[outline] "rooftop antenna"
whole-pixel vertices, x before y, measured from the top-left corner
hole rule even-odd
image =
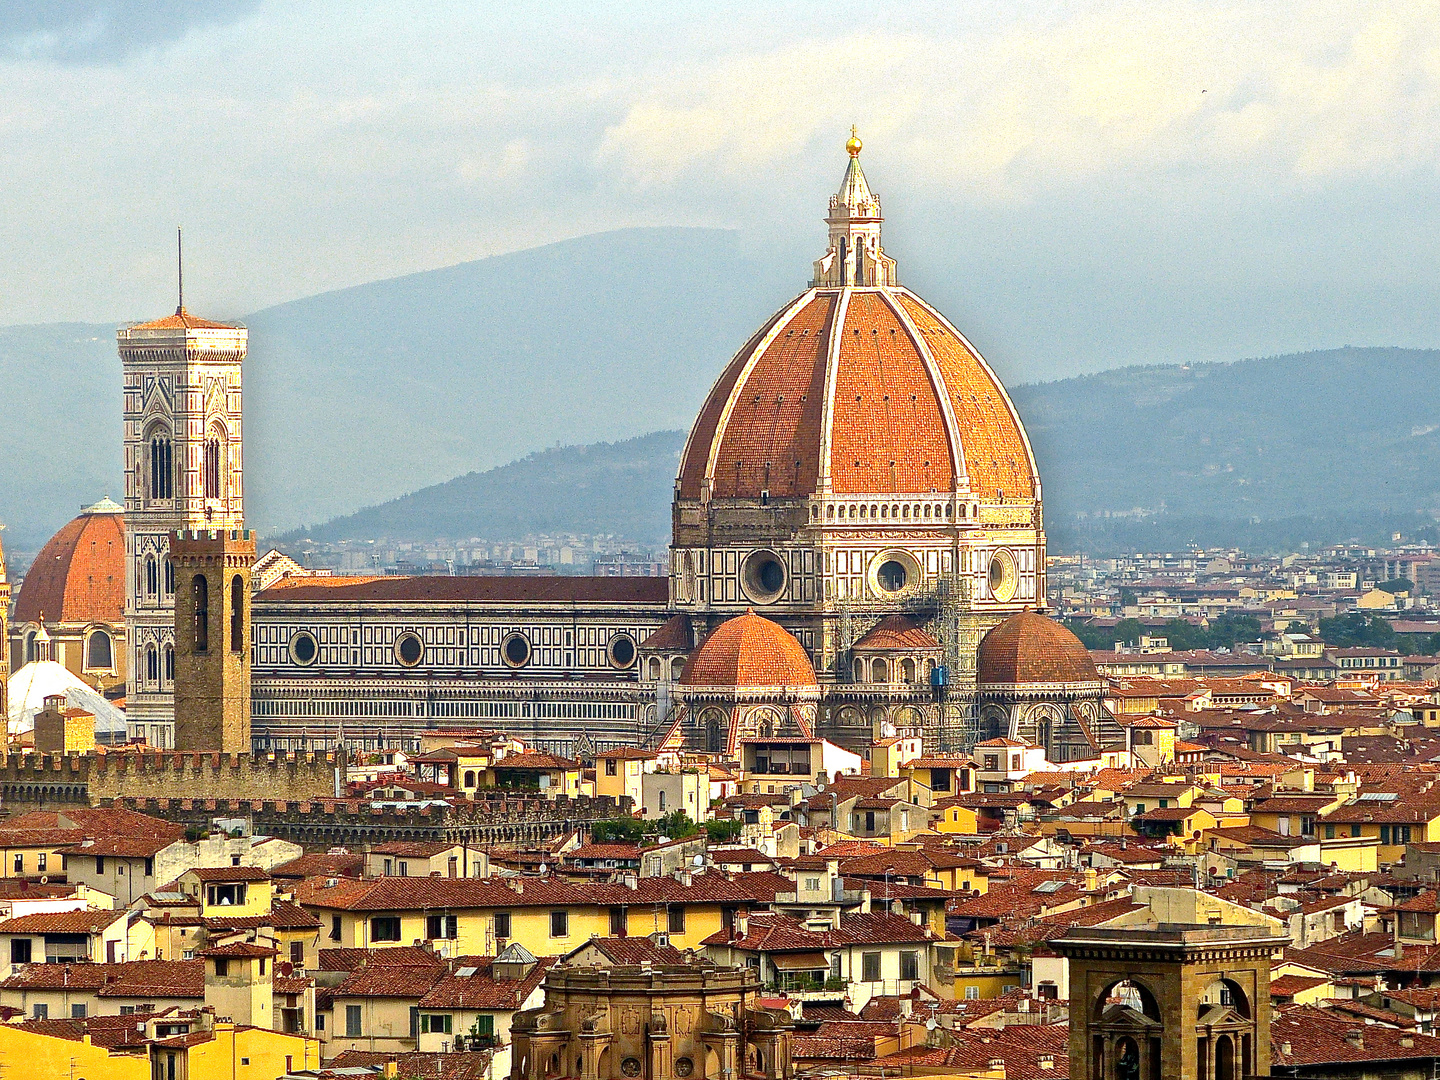
[[[176,315],[186,314],[183,302],[183,236],[182,229],[177,226],[177,271],[178,301]]]

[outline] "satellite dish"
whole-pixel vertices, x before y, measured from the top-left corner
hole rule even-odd
[[[927,1019],[925,1026],[927,1031],[933,1031],[936,1029],[937,1025],[936,1019],[932,1016]]]
[[[702,866],[704,863],[704,858],[703,854],[698,853],[693,856],[692,863],[696,866]]]
[[[294,970],[293,963],[287,961],[281,963],[278,965],[279,973],[282,977],[288,977],[292,975]]]

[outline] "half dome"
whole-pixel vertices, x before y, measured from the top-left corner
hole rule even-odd
[[[818,680],[808,654],[797,639],[777,623],[748,611],[721,624],[690,656],[680,680],[683,686],[737,688],[818,687]]]
[[[982,689],[988,686],[1083,684],[1101,684],[1102,680],[1086,648],[1070,630],[1056,622],[1029,609],[1010,617],[991,629],[979,643],[976,656],[977,685]]]
[[[25,575],[15,602],[14,619],[16,625],[44,620],[50,624],[99,622],[118,625],[124,622],[125,592],[125,557],[123,509],[107,499],[88,508],[62,528],[45,544]]]

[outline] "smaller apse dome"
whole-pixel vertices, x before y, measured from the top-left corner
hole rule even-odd
[[[1100,684],[1102,680],[1086,648],[1070,630],[1056,622],[1029,609],[1008,618],[990,630],[979,643],[976,656],[977,685],[982,686],[1048,685],[1063,684]]]
[[[45,622],[50,624],[95,622],[118,625],[124,622],[125,594],[125,550],[123,509],[108,498],[86,509],[55,534],[40,551],[27,572],[15,601],[14,624]]]
[[[750,688],[769,687],[818,687],[817,677],[807,652],[797,639],[778,624],[749,610],[744,614],[724,622],[691,654],[680,680],[681,686]]]

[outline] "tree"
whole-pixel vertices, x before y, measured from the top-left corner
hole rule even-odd
[[[646,830],[646,823],[632,818],[622,818],[598,821],[593,824],[591,830],[591,840],[595,843],[638,843],[643,837]]]
[[[1357,610],[1344,615],[1329,619],[1321,619],[1319,625],[1319,635],[1325,643],[1338,647],[1362,647],[1392,649],[1396,647],[1397,637],[1391,624],[1379,616],[1368,617]]]
[[[739,839],[742,829],[742,822],[737,819],[720,819],[716,818],[704,823],[703,828],[710,843],[721,844],[734,842]]]
[[[1380,590],[1391,594],[1408,593],[1414,591],[1414,583],[1404,578],[1397,578],[1378,583],[1375,587]]]
[[[686,838],[697,835],[701,831],[694,821],[682,810],[678,809],[656,820],[647,831],[653,834],[666,836],[673,840]]]
[[[1119,591],[1119,602],[1122,607],[1136,606],[1138,602],[1137,594],[1134,590],[1128,587],[1122,586]]]

